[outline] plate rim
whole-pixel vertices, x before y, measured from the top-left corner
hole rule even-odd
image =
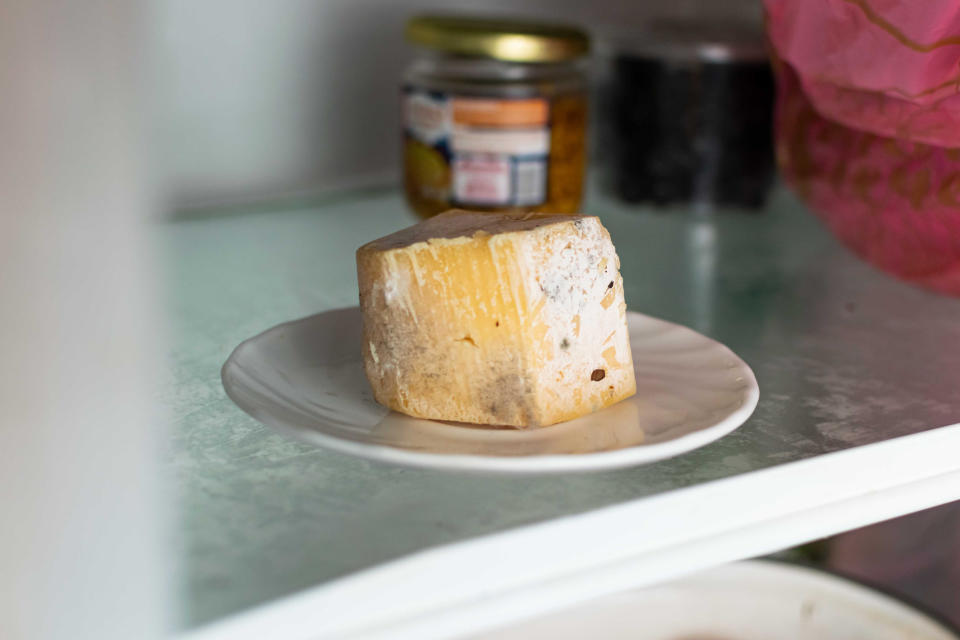
[[[611,451],[575,454],[541,454],[510,456],[491,456],[461,453],[444,453],[404,449],[387,445],[355,441],[337,437],[269,414],[232,391],[227,377],[235,372],[248,376],[238,362],[238,354],[248,345],[270,334],[325,314],[360,309],[356,305],[328,309],[277,324],[244,340],[234,348],[220,369],[221,385],[231,401],[245,413],[262,424],[304,442],[364,459],[424,469],[486,473],[535,474],[613,470],[653,463],[695,450],[721,438],[742,426],[755,410],[759,400],[759,384],[751,367],[738,355],[723,343],[684,325],[628,309],[626,315],[653,321],[690,333],[719,347],[729,355],[744,372],[746,380],[744,401],[725,417],[709,427],[663,442],[647,445],[634,445]]]
[[[618,599],[617,609],[628,609],[635,599],[644,597],[649,591],[665,588],[679,590],[683,597],[701,597],[726,582],[741,587],[741,592],[746,592],[745,587],[760,586],[787,594],[793,589],[824,589],[831,592],[824,597],[839,602],[832,593],[840,593],[842,597],[866,599],[868,609],[854,611],[860,621],[879,613],[887,615],[895,625],[909,624],[908,631],[918,631],[917,625],[927,626],[944,638],[960,640],[960,628],[940,612],[875,582],[843,573],[835,568],[792,558],[772,556],[761,556],[708,567],[664,581],[610,593],[541,615],[529,618],[507,625],[504,629],[518,628],[567,613],[601,604],[606,600]]]

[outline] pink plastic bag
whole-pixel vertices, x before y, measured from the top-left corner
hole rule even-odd
[[[937,0],[921,3],[893,0],[765,0],[768,16],[768,32],[775,55],[778,80],[777,129],[777,154],[784,176],[839,237],[865,259],[893,273],[938,290],[960,295],[960,2]]]

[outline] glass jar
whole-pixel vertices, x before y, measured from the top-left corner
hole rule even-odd
[[[651,202],[659,206],[685,202],[699,212],[725,206],[761,211],[774,178],[773,131],[774,82],[761,30],[728,23],[706,22],[691,18],[680,22],[661,20],[652,22],[643,32],[626,33],[612,41],[613,59],[610,97],[611,113],[604,121],[610,128],[604,157],[611,160],[613,190],[624,202]]]
[[[577,213],[582,197],[585,165],[587,100],[584,59],[590,45],[586,34],[578,29],[553,25],[422,15],[407,24],[407,39],[420,47],[419,54],[405,73],[402,100],[404,188],[409,206],[424,218],[452,208],[486,211],[541,211],[555,213]]]

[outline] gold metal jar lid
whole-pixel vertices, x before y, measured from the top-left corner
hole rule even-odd
[[[534,63],[558,62],[575,59],[589,52],[589,38],[583,30],[564,25],[513,20],[479,18],[450,15],[422,15],[409,19],[406,28],[406,39],[415,44],[457,55],[484,57],[513,62]]]

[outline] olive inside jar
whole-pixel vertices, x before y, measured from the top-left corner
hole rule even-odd
[[[573,27],[535,23],[446,16],[419,16],[408,21],[405,37],[420,48],[404,77],[402,102],[404,187],[409,206],[424,218],[454,207],[478,211],[539,211],[557,213],[577,213],[582,198],[586,149],[587,95],[584,58],[590,48],[586,33]]]

